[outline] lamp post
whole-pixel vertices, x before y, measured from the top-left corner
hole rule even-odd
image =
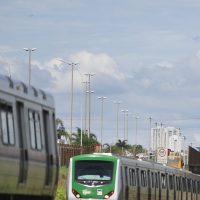
[[[148,128],[150,128],[149,133],[149,154],[151,151],[151,131],[152,121],[152,117],[150,115],[149,119],[150,125],[149,123],[150,127]]]
[[[102,141],[103,127],[103,105],[104,99],[108,98],[106,97],[105,97],[101,96],[103,97],[99,97],[97,98],[101,100],[101,138],[100,136],[101,143],[101,147],[100,151],[102,152]]]
[[[90,118],[91,114],[91,92],[92,94],[91,87],[91,77],[95,75],[94,73],[85,73],[84,75],[88,76],[88,94],[89,92],[88,102],[89,106],[88,107],[88,138],[90,135],[90,130],[91,116]]]
[[[135,141],[136,147],[138,142],[137,140],[138,134],[138,121],[139,117],[137,116],[135,116]]]
[[[85,81],[81,83],[85,84],[85,88],[84,95],[85,93],[84,98],[84,108],[85,106],[84,111],[85,116],[84,119],[85,117],[84,122],[84,133],[86,133],[87,127],[87,95],[88,87],[88,83],[89,82]]]
[[[126,138],[126,113],[128,113],[128,110],[121,110],[121,111],[124,115],[124,141]]]
[[[22,48],[29,53],[29,87],[31,83],[31,52],[36,50],[36,48]]]
[[[91,94],[92,94],[95,92],[93,91],[89,90],[91,91],[86,91],[87,94],[88,92],[89,100],[88,105],[89,103],[88,108],[88,139],[90,136],[90,131],[91,127],[90,129],[91,125]]]
[[[75,66],[79,64],[80,63],[75,63],[73,62],[69,63],[64,60],[60,59],[58,60],[66,64],[68,64],[71,68],[71,105],[70,120],[70,132],[72,135],[72,127],[73,127],[72,125],[73,121],[72,123],[73,119],[73,84],[74,74],[74,70]]]
[[[118,130],[119,128],[118,124],[120,123],[118,123],[119,119],[119,107],[121,102],[119,101],[114,101],[114,102],[117,106],[117,120],[116,118],[117,122],[117,131],[116,142],[117,142],[119,138],[119,134]]]

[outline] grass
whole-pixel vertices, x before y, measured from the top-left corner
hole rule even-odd
[[[64,167],[60,167],[59,172],[59,179],[58,186],[55,198],[55,200],[66,200],[66,182],[67,178],[68,168]]]

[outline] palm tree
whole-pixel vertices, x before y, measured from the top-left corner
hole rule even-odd
[[[58,139],[62,138],[61,137],[61,136],[65,136],[67,142],[68,140],[69,144],[71,142],[71,138],[70,135],[65,129],[63,121],[59,118],[56,118],[56,130]]]
[[[98,143],[97,138],[95,134],[91,133],[90,134],[88,139],[88,134],[83,131],[81,134],[81,130],[81,129],[77,127],[77,133],[73,133],[72,136],[72,144],[79,145],[81,144],[81,136],[82,134],[82,145],[85,146],[93,146],[97,144],[99,144],[99,141]]]
[[[107,152],[111,152],[111,145],[107,143],[103,144],[103,146],[105,149],[106,154]]]
[[[117,147],[121,148],[122,153],[123,155],[123,150],[127,148],[127,142],[126,144],[127,140],[120,140],[120,138],[116,144]]]

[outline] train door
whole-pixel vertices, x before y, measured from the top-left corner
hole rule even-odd
[[[151,189],[151,198],[152,200],[156,200],[155,186],[155,181],[156,183],[155,178],[155,176],[153,171],[151,171],[150,178],[151,186],[150,191]]]
[[[53,155],[52,155],[50,150],[51,146],[51,141],[48,139],[52,137],[49,136],[50,133],[51,135],[49,120],[50,122],[49,117],[50,117],[49,115],[49,111],[45,110],[43,110],[43,114],[44,130],[45,147],[46,155],[46,170],[45,185],[51,185],[52,181],[53,171]]]
[[[187,200],[187,190],[186,187],[187,189],[186,184],[186,178],[184,177],[182,177],[182,200]]]
[[[123,200],[126,199],[126,181],[125,172],[125,168],[122,164],[121,169],[121,173],[122,187],[122,198]]]
[[[151,178],[151,173],[153,173],[149,170],[147,170],[147,178],[148,192],[148,198],[149,200],[153,199],[153,194],[154,196],[153,191],[153,185],[154,185]]]
[[[193,200],[197,200],[197,196],[196,193],[197,195],[196,186],[196,180],[192,180],[192,198]]]
[[[186,179],[187,189],[187,198],[188,200],[192,200],[192,196],[191,183],[191,179],[189,178]]]
[[[181,194],[181,180],[180,182],[181,178],[180,180],[181,177],[177,176],[175,176],[175,199],[177,200],[181,200],[182,199]]]
[[[200,181],[197,181],[197,199],[199,200],[200,198]]]
[[[142,198],[143,199],[148,199],[148,184],[147,177],[147,173],[146,169],[140,169],[140,195]]]
[[[174,175],[173,174],[169,174],[168,177],[168,184],[167,195],[167,199],[172,200],[176,200],[175,186]]]
[[[25,130],[25,126],[24,109],[24,105],[23,103],[18,101],[16,105],[17,105],[17,112],[18,126],[19,138],[20,156],[20,165],[19,178],[18,182],[22,184],[26,182],[27,178],[28,166],[28,154],[26,138]]]
[[[159,172],[156,171],[155,174],[155,200],[160,200],[160,195],[161,197],[160,190],[160,185],[159,176]]]
[[[138,197],[139,193],[138,195],[137,178],[136,169],[134,168],[129,168],[129,199],[138,199]]]
[[[160,181],[161,191],[161,200],[166,200],[167,198],[167,174],[163,172],[161,172],[160,175],[160,179],[161,183]]]

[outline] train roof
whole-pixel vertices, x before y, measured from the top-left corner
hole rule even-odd
[[[10,78],[10,77],[0,74],[0,92],[2,92],[13,95],[17,97],[23,98],[33,102],[35,103],[39,103],[46,106],[50,107],[54,107],[54,101],[53,96],[46,92],[40,89],[35,88],[34,86],[30,86],[21,81],[13,79]]]
[[[87,158],[92,158],[90,159],[97,158],[103,158],[105,161],[106,159],[110,160],[114,159],[115,160],[119,159],[121,162],[127,165],[133,165],[142,168],[154,169],[155,170],[164,171],[168,173],[173,173],[171,172],[178,174],[184,174],[186,175],[199,177],[200,175],[196,174],[194,174],[191,172],[187,170],[174,168],[172,167],[163,165],[155,162],[140,160],[135,159],[130,157],[120,156],[110,153],[94,153],[90,154],[83,154],[72,157],[76,160],[84,160]]]

